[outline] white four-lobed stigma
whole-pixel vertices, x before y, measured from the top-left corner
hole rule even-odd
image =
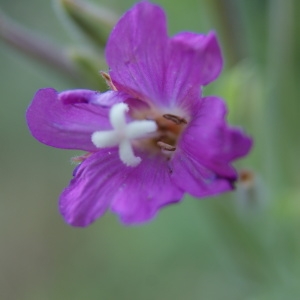
[[[156,131],[157,127],[156,122],[149,120],[135,120],[130,123],[126,123],[126,114],[129,110],[128,105],[124,103],[118,103],[113,106],[110,111],[109,118],[113,129],[108,131],[97,131],[92,134],[91,139],[94,145],[98,148],[104,148],[108,147],[119,146],[119,155],[121,160],[125,165],[135,167],[141,162],[141,158],[134,155],[131,140],[147,137],[148,134]]]

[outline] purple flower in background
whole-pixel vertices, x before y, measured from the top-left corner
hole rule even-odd
[[[201,87],[216,79],[222,68],[221,51],[214,31],[206,35],[187,32],[180,33],[169,39],[167,33],[165,14],[161,8],[147,2],[141,2],[136,5],[123,16],[115,27],[108,41],[106,49],[106,58],[110,69],[109,74],[102,73],[112,90],[104,93],[87,90],[72,90],[59,93],[51,88],[42,89],[37,92],[27,112],[28,125],[33,136],[41,142],[57,148],[86,150],[87,154],[81,157],[82,163],[74,170],[74,177],[61,195],[59,207],[65,221],[74,226],[87,226],[109,209],[120,216],[121,221],[126,224],[134,224],[147,221],[154,217],[160,208],[172,203],[179,202],[186,192],[196,197],[205,197],[232,190],[237,176],[235,169],[230,165],[232,161],[247,154],[251,147],[251,139],[243,134],[240,129],[229,127],[225,122],[226,107],[222,99],[214,96],[201,97]]]

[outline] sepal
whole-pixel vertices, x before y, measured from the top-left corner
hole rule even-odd
[[[100,74],[100,70],[107,70],[107,66],[105,62],[102,58],[97,57],[93,52],[86,49],[80,49],[75,47],[68,50],[68,55],[70,59],[76,66],[81,76],[85,80],[89,87],[102,92],[108,89],[107,85],[105,81]]]

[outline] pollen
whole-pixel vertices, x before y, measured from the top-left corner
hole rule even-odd
[[[98,148],[104,148],[118,146],[119,148],[119,155],[120,159],[125,165],[133,167],[137,166],[141,162],[141,158],[135,155],[133,149],[132,142],[137,139],[147,138],[149,134],[154,132],[157,130],[157,126],[156,122],[149,120],[135,120],[129,123],[126,122],[126,114],[129,110],[128,104],[123,103],[118,103],[113,106],[110,111],[109,118],[113,129],[108,131],[97,131],[92,134],[91,139],[94,145]]]

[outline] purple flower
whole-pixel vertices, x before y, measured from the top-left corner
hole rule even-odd
[[[102,73],[112,90],[104,93],[87,90],[72,90],[59,93],[51,88],[42,89],[37,92],[27,112],[28,125],[33,136],[41,142],[50,146],[67,149],[79,149],[89,152],[80,158],[82,162],[74,171],[74,177],[61,195],[59,207],[66,222],[75,226],[87,226],[105,213],[108,209],[120,216],[121,221],[126,224],[133,224],[147,221],[154,217],[160,208],[172,203],[179,202],[186,192],[196,197],[205,197],[232,190],[237,177],[235,169],[230,165],[232,161],[247,154],[251,147],[251,140],[240,129],[229,127],[225,122],[226,107],[222,99],[214,96],[201,97],[201,87],[216,79],[222,68],[221,51],[214,31],[206,35],[187,32],[180,33],[169,39],[167,33],[165,15],[161,8],[147,2],[141,2],[136,5],[121,18],[111,34],[106,47],[106,58],[110,69],[109,74]]]

